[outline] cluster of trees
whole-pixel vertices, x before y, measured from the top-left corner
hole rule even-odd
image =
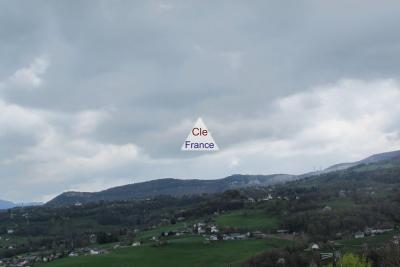
[[[388,245],[378,248],[374,248],[368,251],[368,258],[371,259],[374,264],[373,266],[376,267],[396,267],[400,266],[400,246],[398,245],[392,244],[388,244]]]
[[[347,253],[345,254],[334,262],[333,261],[326,265],[321,262],[318,252],[308,257],[301,250],[297,249],[290,249],[288,248],[282,251],[276,250],[268,251],[250,258],[247,262],[242,265],[242,267],[284,267],[288,266],[293,267],[316,267],[320,266],[329,267],[371,267],[375,266],[380,267],[397,267],[400,265],[394,265],[388,264],[381,265],[377,262],[373,263],[373,261],[364,256],[357,255],[352,253]]]
[[[369,171],[364,171],[365,166],[361,166],[351,170],[320,175],[274,187],[272,192],[276,198],[264,205],[266,213],[278,215],[282,218],[282,228],[297,232],[305,232],[315,241],[325,241],[339,238],[337,234],[351,234],[369,227],[378,227],[384,225],[394,226],[400,223],[400,193],[399,189],[400,181],[400,167],[395,167],[391,169],[380,169]],[[333,203],[331,208],[329,203]]]
[[[190,207],[184,211],[178,214],[178,216],[182,216],[186,218],[193,218],[202,217],[213,214],[213,213],[217,212],[235,210],[243,208],[245,205],[246,196],[242,194],[239,190],[228,190],[221,194],[217,194],[209,197],[203,201],[200,202]]]
[[[347,253],[337,261],[335,265],[332,263],[329,264],[325,267],[333,267],[337,266],[344,267],[372,267],[372,263],[368,261],[366,257],[360,256],[355,255],[351,253]]]
[[[306,267],[310,266],[310,258],[304,254],[302,249],[299,248],[295,249],[291,248],[287,248],[284,250],[270,250],[252,257],[241,266],[244,267],[284,267],[288,266],[293,267]],[[318,256],[314,256],[318,260]]]

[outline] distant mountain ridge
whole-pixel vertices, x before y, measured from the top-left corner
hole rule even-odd
[[[374,163],[391,159],[395,158],[400,157],[400,150],[388,152],[383,153],[375,154],[364,159],[359,161],[348,163],[344,163],[336,164],[327,168],[323,171],[324,173],[329,172],[347,169],[361,164],[367,164]]]
[[[0,210],[3,209],[7,209],[15,207],[17,205],[14,203],[9,201],[3,200],[0,199]]]
[[[51,206],[68,205],[72,205],[76,203],[83,203],[94,202],[103,200],[108,201],[142,199],[150,198],[162,195],[179,196],[209,193],[217,193],[232,189],[254,186],[264,186],[278,183],[284,181],[290,181],[297,178],[295,175],[282,174],[264,175],[242,175],[236,174],[225,178],[212,180],[205,180],[193,179],[185,180],[169,178],[153,180],[144,182],[116,187],[93,193],[83,192],[65,192],[45,204]]]
[[[325,169],[321,172],[313,172],[300,175],[281,174],[263,175],[245,175],[235,174],[222,179],[208,180],[191,179],[185,180],[169,178],[153,180],[139,183],[120,186],[93,193],[85,192],[67,192],[63,193],[46,203],[49,206],[54,206],[73,205],[79,203],[85,204],[86,203],[101,201],[113,201],[141,199],[151,198],[162,195],[177,196],[190,195],[207,193],[209,194],[222,192],[231,189],[235,189],[249,187],[266,186],[306,178],[317,174],[326,173],[343,170],[362,164],[369,164],[400,157],[400,150],[373,155],[357,162],[336,164]]]
[[[0,210],[9,209],[16,207],[20,207],[35,206],[39,206],[44,204],[40,202],[36,202],[20,203],[15,203],[10,201],[2,200],[0,198]]]

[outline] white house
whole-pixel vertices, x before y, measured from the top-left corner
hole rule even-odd
[[[324,212],[328,212],[332,210],[333,209],[329,206],[325,206],[323,209]]]
[[[318,244],[314,243],[313,245],[312,243],[311,249],[314,250],[319,250],[320,248]]]
[[[216,235],[211,235],[209,238],[210,241],[217,241],[218,239]]]
[[[141,246],[141,242],[139,241],[135,242],[131,245],[134,247],[138,247]]]
[[[211,225],[211,233],[218,233],[219,231],[217,227],[218,226],[213,225],[212,227]]]
[[[100,254],[99,251],[94,250],[90,250],[90,255],[96,255]]]
[[[365,236],[364,232],[359,232],[361,231],[357,232],[354,234],[354,237],[357,239],[362,238],[366,237]]]
[[[269,194],[262,200],[267,201],[274,199],[273,198],[271,194]]]
[[[197,230],[198,234],[202,234],[206,233],[206,230],[200,226],[199,226]]]
[[[249,197],[247,201],[250,203],[255,203],[256,202],[254,198]]]

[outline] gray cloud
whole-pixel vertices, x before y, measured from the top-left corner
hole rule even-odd
[[[370,153],[399,148],[398,120],[400,114],[391,100],[397,99],[400,49],[400,37],[398,33],[400,4],[394,1],[379,3],[372,1],[337,1],[329,3],[317,1],[278,2],[274,1],[155,1],[89,1],[82,3],[65,1],[5,2],[0,4],[0,144],[0,176],[1,182],[0,197],[15,200],[41,200],[67,189],[97,190],[118,184],[161,177],[202,178],[215,178],[235,172],[259,173],[282,172],[301,172],[340,161],[352,160]],[[204,118],[222,150],[216,154],[183,153],[179,149],[191,126],[200,115]],[[359,139],[371,144],[360,147]]]

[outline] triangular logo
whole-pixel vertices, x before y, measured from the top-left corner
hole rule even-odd
[[[202,119],[203,118],[198,118],[197,122],[195,124],[192,128],[188,136],[183,144],[181,148],[181,150],[186,151],[218,151],[219,149],[218,145],[215,142],[210,132],[204,123]]]

